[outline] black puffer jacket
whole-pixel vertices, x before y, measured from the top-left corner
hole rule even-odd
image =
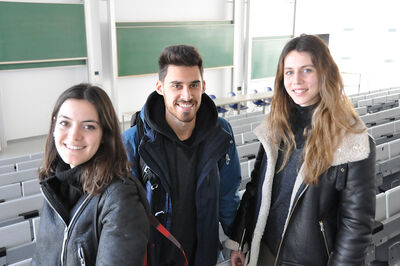
[[[320,177],[318,185],[308,185],[304,184],[301,168],[297,177],[292,194],[290,207],[278,253],[275,259],[275,265],[299,265],[310,266],[333,265],[363,265],[367,249],[370,242],[375,209],[375,145],[373,141],[367,134],[349,134],[344,137],[342,143],[335,153],[332,166]],[[242,247],[245,251],[250,247],[247,257],[247,265],[256,265],[259,257],[260,247],[270,207],[272,186],[278,152],[278,147],[274,145],[265,134],[267,129],[265,122],[254,131],[262,143],[256,160],[251,182],[247,184],[236,219],[232,227],[230,238],[226,243],[227,247],[236,250]]]
[[[31,265],[129,265],[136,266],[143,265],[149,230],[148,214],[149,208],[142,186],[136,180],[129,178],[116,178],[101,195],[90,197],[83,195],[71,209],[69,219],[62,214],[59,195],[60,183],[57,179],[50,177],[41,183],[42,194],[46,198],[40,220],[39,231],[35,253]]]

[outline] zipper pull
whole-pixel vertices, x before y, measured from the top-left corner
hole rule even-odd
[[[321,221],[319,221],[320,227],[321,232],[325,232],[323,222]]]
[[[230,161],[230,156],[229,158],[228,152],[225,157],[226,165],[229,165]]]
[[[86,265],[85,260],[83,248],[81,245],[78,250],[78,254],[80,259],[81,266],[85,266]]]

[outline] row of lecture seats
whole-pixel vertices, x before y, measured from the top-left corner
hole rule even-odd
[[[43,157],[43,152],[16,157],[3,159],[0,160],[0,265],[4,265],[21,266],[30,265],[32,256],[34,252],[36,243],[36,238],[39,221],[39,215],[42,208],[44,199],[40,192],[40,186],[38,180],[38,169],[42,163]]]
[[[360,116],[363,121],[367,126],[368,127],[372,126],[386,123],[390,121],[399,120],[400,118],[400,107],[396,107],[389,109],[385,110],[374,113],[368,113],[364,115]]]
[[[366,261],[369,262],[371,266],[386,265],[400,265],[400,190],[400,186],[397,186],[383,193],[376,194],[376,214],[375,216],[376,224],[374,229],[372,238],[373,242],[369,248]]]
[[[258,141],[257,137],[256,136],[252,131],[248,131],[248,132],[241,133],[234,135],[235,140],[235,144],[238,146],[253,142]]]
[[[256,111],[252,112],[248,112],[237,114],[236,114],[229,116],[224,117],[225,119],[231,123],[233,121],[242,119],[247,118],[254,116],[258,116],[263,114],[263,112],[261,111]]]
[[[397,104],[398,107],[398,102],[400,97],[400,93],[396,93],[396,94],[383,95],[383,96],[376,97],[362,100],[359,100],[357,103],[357,107],[367,106],[368,107],[376,106],[381,105],[385,105],[392,106],[392,107]]]
[[[9,164],[1,166],[0,167],[0,174],[3,174],[12,172],[16,172],[20,171],[34,168],[38,168],[40,167],[42,163],[42,159],[36,159],[28,161],[20,162],[19,162],[15,164]]]
[[[233,129],[234,128],[238,126],[241,126],[245,124],[249,124],[255,122],[260,122],[265,118],[265,114],[259,114],[261,115],[257,115],[249,116],[245,118],[229,121]]]
[[[384,93],[389,94],[393,92],[395,93],[400,91],[400,87],[388,87],[390,88],[375,89],[377,90],[364,91],[353,94],[348,95],[349,98],[352,99],[360,96],[364,96],[363,100],[364,99],[367,97],[374,97],[376,93]]]
[[[356,108],[365,107],[368,113],[372,113],[400,106],[399,104],[400,96],[400,88],[368,95],[354,96],[351,100],[353,104]]]
[[[39,153],[34,153],[27,155],[15,157],[0,159],[0,166],[8,165],[12,164],[13,165],[20,163],[43,158],[43,152],[37,152]]]
[[[361,100],[369,99],[378,97],[383,96],[400,93],[400,87],[396,87],[394,88],[389,88],[376,91],[361,92],[361,93],[350,95],[349,96],[350,99],[354,105],[357,105],[358,101]]]
[[[0,228],[0,265],[4,265],[21,266],[30,265],[31,261],[35,248],[36,238],[38,230],[39,223],[40,217],[36,217],[31,219],[26,220],[16,223],[1,227]]]
[[[400,139],[377,145],[376,150],[376,179],[377,183],[378,191],[386,191],[390,189],[400,185]]]

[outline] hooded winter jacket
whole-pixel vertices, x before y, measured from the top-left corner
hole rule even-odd
[[[196,173],[195,201],[196,225],[196,245],[194,265],[208,266],[215,265],[220,247],[219,236],[219,221],[226,233],[234,218],[239,204],[239,197],[237,192],[241,179],[239,160],[230,124],[224,118],[219,118],[214,103],[207,95],[203,93],[201,105],[197,113],[196,124],[205,127],[196,137],[200,139],[195,169]],[[168,137],[160,130],[156,120],[164,117],[165,106],[162,97],[154,91],[149,97],[141,112],[141,117],[144,127],[144,137],[138,141],[137,126],[132,127],[123,133],[123,141],[127,151],[128,158],[133,166],[132,171],[135,176],[141,176],[145,173],[148,178],[145,182],[147,196],[152,212],[167,229],[171,231],[172,212],[173,206],[171,196],[175,188],[171,186],[171,180],[169,168],[166,157],[170,151],[164,149],[163,141]],[[159,238],[164,237],[159,234],[151,235],[149,251],[149,261],[153,264],[159,266],[163,262],[157,262],[163,251],[157,245]],[[139,161],[143,160],[144,164]]]
[[[363,265],[368,245],[370,244],[375,210],[375,144],[366,132],[359,134],[348,134],[343,136],[343,141],[334,153],[334,158],[331,167],[320,176],[318,185],[305,185],[301,166],[295,182],[291,197],[289,210],[278,251],[275,258],[275,265],[297,265],[310,266],[333,265]],[[247,255],[247,265],[256,266],[259,258],[261,243],[267,221],[271,203],[271,194],[278,152],[278,147],[266,136],[267,124],[265,120],[255,131],[261,143],[260,148],[251,177],[251,181],[247,184],[235,222],[232,226],[232,233],[226,244],[229,249],[246,251],[250,245],[250,249]]]

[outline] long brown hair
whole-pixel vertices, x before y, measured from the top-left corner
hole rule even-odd
[[[312,117],[311,126],[306,137],[306,141],[303,152],[304,164],[305,182],[309,184],[318,183],[318,177],[331,166],[334,152],[341,141],[343,135],[349,132],[354,133],[360,133],[365,131],[365,126],[360,127],[360,119],[348,98],[344,93],[343,82],[338,68],[331,55],[327,46],[319,37],[311,35],[302,35],[289,41],[285,46],[280,56],[276,74],[274,94],[272,99],[268,122],[269,130],[267,133],[276,144],[283,143],[284,160],[279,172],[285,167],[292,151],[296,147],[294,135],[291,129],[289,122],[292,112],[293,101],[286,91],[284,84],[284,60],[290,51],[307,52],[311,57],[314,65],[317,71],[320,89],[320,100],[316,106]]]
[[[101,145],[93,157],[88,162],[84,164],[83,172],[81,177],[82,190],[91,195],[95,195],[101,193],[105,188],[114,178],[129,175],[129,165],[122,141],[118,120],[111,101],[105,91],[98,87],[87,84],[79,84],[68,89],[61,94],[55,104],[51,117],[50,127],[45,146],[44,165],[39,174],[39,179],[44,180],[45,178],[55,174],[57,163],[62,160],[57,152],[53,136],[57,116],[60,108],[65,101],[69,99],[73,99],[86,100],[94,105],[97,111],[99,117],[100,125],[103,131]]]

